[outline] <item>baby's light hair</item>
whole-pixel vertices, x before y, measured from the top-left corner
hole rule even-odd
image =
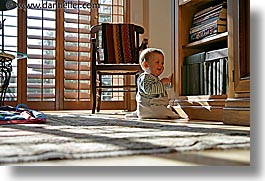
[[[146,61],[148,62],[151,58],[151,56],[155,53],[157,53],[163,56],[164,58],[165,56],[164,52],[160,49],[156,48],[147,48],[143,50],[140,55],[139,59],[139,63],[144,71],[145,70],[147,69],[143,67],[143,62]]]

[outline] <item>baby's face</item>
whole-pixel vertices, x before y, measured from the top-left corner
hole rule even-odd
[[[157,77],[162,74],[162,73],[164,69],[164,56],[158,53],[153,53],[155,54],[151,56],[147,63],[148,65],[149,70],[151,74]]]

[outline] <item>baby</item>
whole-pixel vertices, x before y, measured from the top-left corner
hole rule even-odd
[[[138,118],[151,118],[170,119],[174,119],[179,118],[179,116],[174,109],[169,105],[169,101],[166,90],[165,91],[165,86],[171,83],[171,78],[165,78],[159,79],[159,77],[162,73],[164,69],[164,54],[162,50],[154,48],[148,48],[143,50],[140,56],[140,64],[144,72],[138,77],[137,82],[138,91],[136,97],[137,105],[137,109],[135,113]]]

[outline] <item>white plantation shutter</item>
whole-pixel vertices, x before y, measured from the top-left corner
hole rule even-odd
[[[64,9],[64,101],[89,101],[90,99],[90,53],[90,36],[89,31],[91,24],[90,18],[91,14],[91,9],[81,9]],[[70,2],[79,4],[86,3],[90,3],[90,0],[83,0],[81,1],[77,0],[76,0]]]
[[[27,101],[55,101],[55,70],[56,52],[55,48],[56,34],[56,13],[55,9],[27,9],[27,53],[28,57],[27,64]],[[39,2],[42,3],[46,1],[28,0],[28,3],[35,3]],[[51,2],[53,3],[56,2],[51,0],[47,2]]]
[[[64,74],[64,84],[65,88],[64,93],[64,101],[85,101],[90,100],[90,52],[90,38],[89,29],[91,26],[91,18],[91,11],[97,11],[98,15],[98,23],[107,22],[124,22],[124,0],[99,0],[98,5],[99,9],[87,9],[71,10],[65,9],[64,17],[65,21],[64,25],[65,33],[65,59],[64,63],[65,67]],[[124,93],[111,92],[104,92],[102,96],[104,100],[123,100]],[[124,76],[106,76],[104,83],[111,85],[123,84],[124,80]],[[89,0],[81,1],[77,0],[73,1],[73,3],[93,3]]]

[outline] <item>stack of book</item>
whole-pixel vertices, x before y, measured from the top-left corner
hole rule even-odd
[[[228,83],[228,48],[225,48],[216,50],[206,52],[205,59],[204,80],[204,94],[207,95],[223,95],[227,93]]]
[[[193,42],[211,36],[227,31],[227,3],[228,2],[224,1],[216,5],[211,6],[196,13],[195,14],[193,18],[193,22],[191,27],[190,30],[190,41]]]
[[[224,49],[219,49],[211,51],[197,53],[189,56],[185,57],[182,68],[182,95],[223,95],[227,93],[228,83],[228,48],[222,48]]]

